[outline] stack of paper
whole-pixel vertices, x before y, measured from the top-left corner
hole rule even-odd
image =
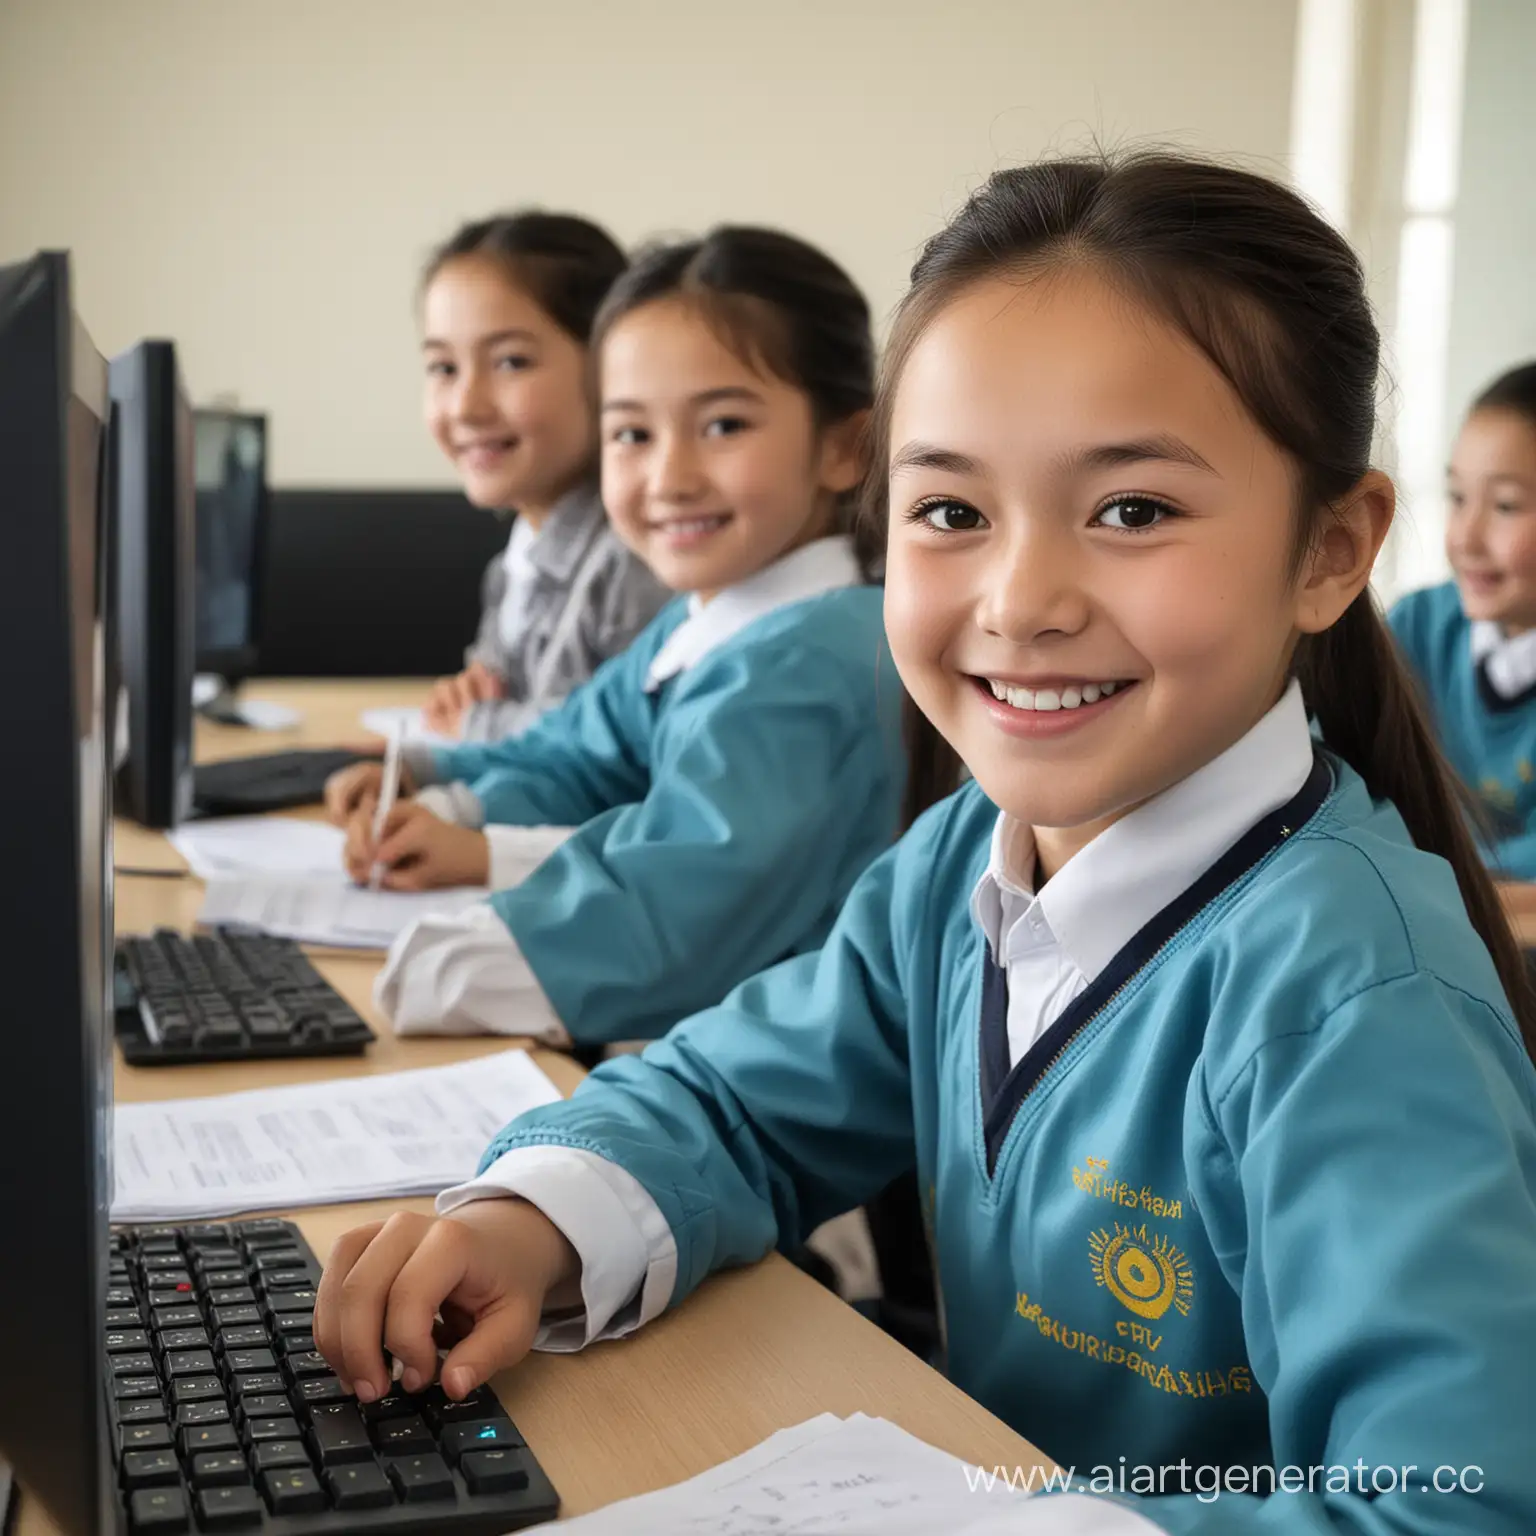
[[[387,949],[405,928],[423,916],[455,913],[489,897],[490,892],[484,887],[454,887],[418,893],[374,891],[359,887],[337,869],[330,874],[295,878],[209,879],[199,917],[201,924],[240,924],[303,942],[333,947]]]
[[[620,1502],[558,1526],[562,1536],[841,1536],[981,1536],[985,1533],[1042,1529],[1033,1523],[1018,1524],[1026,1493],[996,1480],[990,1487],[978,1469],[925,1443],[888,1421],[857,1414],[845,1420],[828,1413],[773,1435],[749,1452],[684,1483]],[[1091,1501],[1065,1497],[1059,1502],[1093,1510]],[[1052,1532],[1092,1528],[1051,1522]]]
[[[473,1176],[487,1143],[514,1116],[561,1096],[544,1073],[520,1050],[510,1050],[450,1066],[196,1099],[116,1106],[114,1118],[114,1221],[178,1221],[366,1199],[432,1194]]]
[[[169,841],[187,861],[194,874],[206,880],[257,875],[335,875],[341,870],[345,836],[341,829],[321,822],[273,816],[215,818],[186,824],[168,834]]]

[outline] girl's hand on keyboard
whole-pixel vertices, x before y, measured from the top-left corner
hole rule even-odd
[[[365,1404],[387,1395],[392,1383],[384,1348],[404,1367],[400,1382],[406,1392],[423,1391],[435,1377],[439,1342],[453,1345],[442,1366],[442,1387],[451,1398],[462,1399],[497,1372],[518,1362],[530,1350],[544,1308],[580,1304],[580,1263],[575,1251],[559,1230],[534,1206],[516,1198],[478,1200],[442,1219],[404,1212],[344,1233],[331,1253],[318,1289],[314,1315],[315,1343],[346,1388]]]
[[[382,886],[389,890],[414,891],[464,885],[485,885],[490,878],[489,845],[481,832],[444,821],[425,806],[409,802],[392,807],[376,844],[373,836],[373,805],[362,806],[350,820],[344,858],[349,876],[359,884],[367,884],[375,864],[383,868]]]

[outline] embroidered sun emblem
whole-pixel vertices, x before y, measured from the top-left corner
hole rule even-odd
[[[1182,1252],[1161,1235],[1152,1240],[1145,1226],[1132,1230],[1116,1223],[1112,1233],[1104,1228],[1089,1235],[1090,1261],[1097,1284],[1107,1287],[1121,1304],[1140,1317],[1156,1321],[1172,1306],[1182,1315],[1187,1316],[1193,1301],[1194,1285],[1192,1269]]]

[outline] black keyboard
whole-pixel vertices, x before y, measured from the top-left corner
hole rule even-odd
[[[487,1536],[554,1517],[559,1496],[489,1387],[455,1403],[436,1386],[412,1396],[397,1388],[369,1406],[348,1397],[312,1343],[312,1315],[320,1267],[298,1230],[285,1220],[265,1219],[231,1224],[125,1229],[114,1231],[106,1319],[106,1377],[121,1495],[132,1534],[252,1530],[287,1536],[338,1536],[376,1532]]]
[[[376,1038],[371,1028],[321,976],[295,941],[234,928],[225,928],[190,938],[170,930],[117,941],[115,1031],[126,1061],[136,1065],[167,1065],[260,1058],[357,1054]]]
[[[341,749],[307,749],[257,755],[198,765],[194,770],[194,803],[199,814],[213,816],[252,814],[322,802],[325,783],[332,773],[364,759],[360,754]]]

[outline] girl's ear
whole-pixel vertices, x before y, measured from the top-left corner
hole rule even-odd
[[[1332,627],[1367,584],[1376,559],[1392,523],[1395,509],[1395,487],[1388,476],[1373,469],[1328,513],[1305,563],[1297,589],[1296,627],[1303,633],[1315,634]]]
[[[821,490],[841,495],[854,489],[862,482],[868,455],[868,436],[871,413],[866,408],[823,429],[819,438],[817,479]]]

